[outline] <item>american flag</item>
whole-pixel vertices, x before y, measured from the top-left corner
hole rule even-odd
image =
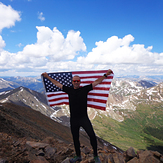
[[[73,76],[77,75],[80,77],[81,81],[81,82],[80,86],[84,86],[92,83],[97,79],[102,76],[104,76],[102,75],[108,71],[106,70],[100,70],[96,71],[82,71],[68,72],[64,72],[48,73],[49,76],[54,79],[58,81],[62,84],[67,86],[72,87],[72,80]],[[87,100],[87,106],[90,107],[97,109],[104,110],[106,110],[106,105],[109,94],[110,86],[111,86],[111,82],[113,78],[113,74],[110,74],[109,76],[102,81],[103,82],[94,87],[94,89],[88,93]],[[46,97],[48,102],[49,106],[53,107],[53,106],[66,104],[67,105],[69,104],[68,95],[59,88],[52,84],[52,82],[46,78],[42,77],[42,80],[44,85]]]

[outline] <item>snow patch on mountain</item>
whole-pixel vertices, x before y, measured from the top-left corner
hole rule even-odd
[[[88,108],[88,114],[91,120],[92,120],[98,116],[107,116],[112,118],[120,122],[122,122],[129,112],[132,112],[136,110],[136,106],[140,103],[145,102],[163,102],[163,83],[156,84],[154,81],[142,80],[138,79],[118,78],[114,78],[112,82],[106,109],[106,111],[99,110],[90,108]],[[35,92],[29,89],[25,88],[21,86],[19,89],[3,91],[0,94],[0,102],[14,102],[18,104],[28,106],[45,114],[50,116],[50,118],[61,123],[65,125],[69,125],[69,118],[70,114],[69,110],[69,106],[65,105],[55,107],[51,108],[46,103],[41,101],[41,97]],[[31,81],[30,78],[24,78],[19,77],[15,78],[10,78],[10,82],[0,78],[0,88],[5,88],[5,84],[11,88],[12,86],[14,87],[15,85],[12,85],[14,80],[18,81],[22,84],[30,85],[32,82],[36,84],[40,84],[40,81],[35,79]],[[33,88],[38,88],[37,85],[32,85]],[[49,107],[51,111],[49,113]]]

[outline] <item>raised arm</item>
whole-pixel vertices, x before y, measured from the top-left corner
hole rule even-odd
[[[106,74],[106,75],[99,78],[92,83],[93,88],[94,87],[103,81],[106,77],[112,73],[114,72],[110,69],[109,69]]]
[[[42,76],[50,80],[53,84],[62,89],[63,87],[63,85],[59,82],[53,79],[49,76],[48,75],[45,71],[43,74],[42,72]]]

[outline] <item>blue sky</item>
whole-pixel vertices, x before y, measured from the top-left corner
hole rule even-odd
[[[163,0],[157,0],[90,0],[23,0],[0,0],[0,76],[36,76],[44,72],[87,70],[102,69],[112,69],[116,76],[127,75],[155,75],[163,74],[163,9]]]

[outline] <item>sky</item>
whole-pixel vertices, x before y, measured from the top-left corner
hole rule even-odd
[[[0,0],[0,77],[5,76],[38,76],[44,72],[55,72],[95,70],[102,70],[113,69],[115,76],[132,75],[137,75],[141,76],[150,75],[163,75],[163,0],[78,0]]]

